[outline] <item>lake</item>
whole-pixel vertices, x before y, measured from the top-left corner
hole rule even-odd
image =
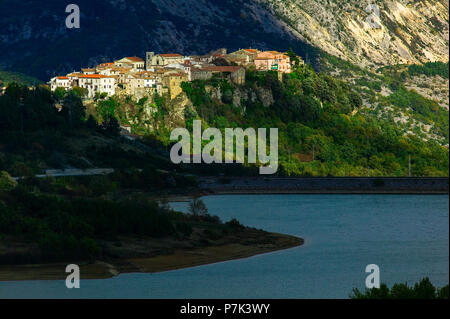
[[[66,289],[64,281],[40,281],[0,282],[0,298],[347,298],[353,287],[364,288],[366,276],[365,267],[369,264],[379,265],[381,281],[390,285],[397,282],[414,283],[427,276],[433,284],[440,287],[449,283],[449,197],[445,195],[217,195],[203,198],[211,214],[218,215],[224,222],[236,217],[242,224],[270,231],[294,235],[305,239],[305,244],[298,247],[243,259],[154,274],[123,274],[111,279],[81,281],[81,289]],[[187,203],[170,203],[175,210],[186,211]]]

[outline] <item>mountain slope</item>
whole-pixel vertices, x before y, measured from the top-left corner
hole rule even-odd
[[[255,0],[270,8],[272,12],[285,22],[311,44],[329,53],[361,66],[387,65],[403,63],[419,63],[439,61],[447,62],[449,58],[449,0],[383,0],[375,1],[345,0]],[[378,15],[374,5],[378,7]],[[367,10],[369,4],[373,5]]]
[[[448,0],[383,0],[375,2],[379,9],[379,19],[370,20],[370,16],[377,12],[365,10],[370,1],[350,0],[250,0],[115,0],[77,0],[81,13],[81,28],[77,30],[65,28],[65,3],[54,0],[44,2],[39,0],[0,0],[0,68],[17,71],[47,80],[51,76],[129,55],[143,55],[149,50],[160,52],[178,52],[186,54],[203,54],[220,47],[226,47],[231,50],[247,47],[284,50],[290,47],[308,61],[316,63],[321,50],[363,67],[408,63],[421,63],[429,61],[448,61],[449,34],[448,13]],[[375,21],[376,27],[369,21]]]
[[[303,56],[308,55],[312,61],[317,54],[317,50],[294,36],[279,20],[257,3],[240,0],[150,0],[80,0],[76,2],[80,6],[81,18],[81,29],[66,29],[65,24],[66,15],[65,10],[66,3],[58,1],[25,0],[19,2],[15,0],[0,0],[0,67],[36,76],[43,80],[55,75],[118,58],[137,55],[144,57],[146,51],[165,52],[177,52],[185,54],[203,54],[220,47],[226,47],[231,50],[247,47],[257,47],[261,49],[275,48],[279,50],[286,50],[290,47]]]

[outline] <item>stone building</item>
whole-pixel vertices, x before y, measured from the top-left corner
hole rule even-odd
[[[169,72],[165,73],[162,77],[162,83],[163,89],[165,88],[167,89],[171,99],[173,99],[181,93],[182,93],[182,89],[181,86],[182,82],[188,82],[188,75],[185,73],[181,72],[177,71],[179,72]]]
[[[255,60],[260,52],[259,50],[255,49],[241,49],[239,50],[231,53],[226,56],[226,58],[228,61],[239,65],[246,66],[253,64]]]
[[[200,80],[208,80],[212,78],[212,71],[210,70],[205,69],[196,67],[192,67],[190,70],[190,79],[191,81]]]
[[[241,66],[208,66],[201,69],[207,71],[211,72],[212,76],[216,75],[217,76],[225,78],[236,84],[241,85],[245,84],[246,74],[245,69]]]
[[[170,64],[183,64],[184,62],[184,58],[185,57],[180,54],[175,53],[163,54],[157,54],[156,56],[154,52],[147,52],[146,55],[146,68],[148,71],[155,67],[162,67],[166,66]]]

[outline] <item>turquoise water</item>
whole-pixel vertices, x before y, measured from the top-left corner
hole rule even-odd
[[[64,281],[32,281],[0,283],[0,298],[208,298],[347,298],[353,287],[364,288],[366,275],[365,268],[367,264],[377,264],[380,269],[381,281],[391,285],[396,282],[416,282],[427,275],[435,285],[442,286],[449,282],[449,197],[442,195],[229,195],[203,197],[210,212],[227,221],[236,216],[243,224],[271,231],[295,235],[305,238],[305,245],[290,249],[243,259],[155,274],[124,274],[112,279],[100,280],[81,280],[81,289],[67,290]],[[172,208],[184,211],[188,203],[172,203]]]

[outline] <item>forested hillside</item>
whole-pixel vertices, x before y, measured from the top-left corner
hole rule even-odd
[[[342,176],[409,176],[409,161],[411,157],[411,175],[416,176],[448,176],[448,149],[438,141],[425,138],[400,125],[391,117],[379,117],[377,113],[365,108],[360,94],[349,84],[324,73],[317,73],[308,65],[301,65],[279,82],[276,72],[260,72],[248,70],[245,86],[237,86],[220,79],[187,83],[183,85],[184,94],[171,101],[166,96],[158,96],[137,101],[115,97],[98,101],[87,108],[100,121],[111,116],[117,117],[122,124],[129,125],[134,133],[149,135],[167,145],[171,143],[169,139],[171,129],[181,125],[191,129],[193,119],[202,119],[204,129],[208,126],[224,129],[228,127],[279,128],[281,175]],[[448,112],[438,107],[433,102],[399,85],[391,96],[379,98],[387,105],[397,105],[401,108],[415,107],[415,115],[433,124],[434,130],[448,141]]]

